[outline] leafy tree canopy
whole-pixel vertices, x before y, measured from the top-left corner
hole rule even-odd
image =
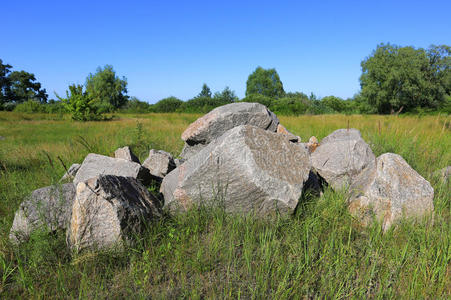
[[[112,111],[121,107],[126,103],[128,98],[127,93],[127,81],[125,77],[119,79],[111,65],[105,65],[103,68],[99,67],[95,74],[91,74],[87,77],[85,87],[86,87],[86,91],[90,98],[93,99],[103,112]]]
[[[23,71],[14,71],[9,73],[9,65],[3,65],[2,69],[2,73],[8,74],[6,78],[4,75],[1,79],[3,86],[2,91],[4,102],[20,103],[25,102],[29,100],[33,100],[42,103],[47,103],[48,96],[45,89],[41,89],[41,84],[37,82],[34,74]]]
[[[368,104],[376,109],[378,113],[389,113],[402,110],[407,111],[419,107],[438,108],[445,100],[450,90],[450,48],[446,46],[432,46],[427,51],[421,48],[417,49],[410,47],[401,47],[389,44],[380,44],[371,56],[362,61],[362,74],[360,78],[361,90],[361,96],[366,100]]]
[[[277,98],[281,97],[285,94],[282,83],[277,72],[274,68],[272,69],[264,69],[261,67],[257,67],[253,73],[249,75],[246,85],[246,97],[253,94],[258,94],[273,98]]]

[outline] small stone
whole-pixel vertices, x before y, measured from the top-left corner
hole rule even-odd
[[[158,178],[162,179],[171,171],[177,167],[171,154],[162,150],[155,150],[150,150],[148,158],[144,161],[143,166],[148,169],[151,175]]]

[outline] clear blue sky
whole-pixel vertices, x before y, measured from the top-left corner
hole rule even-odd
[[[319,96],[335,95],[346,98],[359,91],[360,62],[382,41],[405,46],[426,47],[432,44],[451,44],[451,1],[226,1],[4,1],[0,4],[2,15],[2,36],[0,44],[0,58],[17,69],[32,72],[47,90],[50,97],[54,97],[54,91],[62,95],[70,83],[85,83],[85,78],[99,66],[111,63],[119,76],[127,77],[129,94],[151,103],[171,95],[187,100],[199,93],[203,82],[207,83],[214,93],[228,85],[240,97],[244,96],[247,77],[258,66],[277,69],[286,91],[312,92]]]

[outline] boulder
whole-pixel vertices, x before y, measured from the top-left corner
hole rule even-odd
[[[257,103],[250,103],[242,102],[229,104],[216,108],[194,122],[182,133],[182,138],[188,146],[186,150],[182,152],[181,157],[187,159],[192,154],[193,150],[201,150],[199,149],[188,149],[192,146],[199,144],[205,145],[224,134],[227,131],[237,126],[244,125],[252,125],[269,131],[276,132],[279,121],[276,115],[267,109],[264,105]]]
[[[115,158],[92,153],[87,155],[76,175],[73,182],[77,184],[102,174],[128,177],[132,177],[141,181],[145,184],[148,184],[150,180],[150,175],[148,170],[137,163],[123,159]]]
[[[183,164],[186,160],[184,159],[174,159],[174,164],[175,162],[176,167],[178,167]]]
[[[76,188],[76,195],[72,210],[71,222],[67,232],[67,240],[69,247],[77,252],[86,249],[96,250],[116,247],[132,241],[134,237],[140,234],[150,222],[161,216],[161,204],[139,181],[131,177],[125,177],[109,175],[101,175],[79,183]]]
[[[155,150],[150,150],[148,158],[144,161],[143,166],[148,169],[151,175],[160,179],[162,179],[171,171],[176,167],[173,157],[171,154],[162,150]]]
[[[375,164],[375,157],[369,145],[362,139],[359,131],[355,129],[338,129],[322,140],[321,144],[311,154],[311,159],[313,167],[320,176],[336,191],[349,186],[360,172],[367,167]]]
[[[115,152],[115,158],[125,159],[126,160],[138,163],[140,163],[139,158],[134,155],[129,147],[130,146],[124,146],[126,147],[118,148]]]
[[[38,189],[32,192],[31,196],[21,204],[15,215],[9,237],[11,242],[18,243],[28,239],[32,231],[41,228],[51,231],[62,230],[66,229],[70,220],[72,206],[75,196],[75,186],[71,183],[66,184],[51,186]]]
[[[253,212],[258,215],[262,215],[276,211],[286,214],[293,212],[303,191],[304,184],[309,177],[311,165],[307,151],[299,145],[292,143],[282,135],[248,125],[242,125],[227,131],[224,135],[212,142],[199,152],[166,176],[163,180],[160,191],[164,197],[166,207],[173,211],[183,211],[189,209],[194,203],[217,204],[223,206],[227,212],[238,212],[242,213]]]
[[[196,154],[206,146],[205,144],[200,144],[202,143],[191,145],[189,145],[189,144],[185,142],[185,144],[180,155],[184,160],[188,160],[189,159]]]
[[[276,132],[280,134],[284,135],[292,142],[297,143],[301,142],[301,138],[298,136],[296,136],[287,130],[284,126],[279,123],[277,126],[277,128]]]
[[[77,173],[81,165],[79,164],[72,164],[70,167],[60,180],[60,182],[62,181],[66,181],[73,180]]]
[[[427,215],[433,211],[433,203],[434,191],[430,183],[421,176],[414,169],[413,170],[401,156],[391,153],[387,153],[378,157],[375,165],[371,165],[360,174],[350,188],[351,195],[349,202],[349,209],[351,213],[361,219],[363,225],[368,225],[375,216],[382,224],[384,232],[392,225],[403,217],[417,217]]]

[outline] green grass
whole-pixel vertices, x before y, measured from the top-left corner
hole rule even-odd
[[[23,198],[34,189],[56,183],[65,171],[60,161],[68,167],[71,163],[80,162],[90,151],[111,156],[116,148],[129,144],[142,160],[150,148],[164,149],[177,156],[183,145],[179,135],[198,115],[178,114],[121,115],[113,121],[78,123],[57,117],[0,112],[0,135],[6,138],[0,141],[0,298],[270,298],[314,298],[449,298],[451,294],[450,266],[451,252],[450,186],[440,183],[430,173],[451,164],[451,118],[442,116],[417,117],[324,115],[318,116],[280,117],[282,123],[291,131],[306,140],[312,135],[322,138],[337,128],[357,127],[376,153],[393,152],[402,155],[412,167],[432,183],[435,190],[435,209],[434,222],[406,220],[383,235],[378,223],[364,229],[348,214],[344,195],[327,190],[321,198],[304,196],[294,216],[284,218],[275,216],[262,220],[251,216],[227,215],[219,208],[197,207],[186,213],[175,217],[166,216],[151,227],[137,244],[123,252],[84,253],[75,257],[66,249],[64,232],[50,236],[43,232],[36,232],[30,241],[18,249],[8,243],[8,235],[15,212]]]

